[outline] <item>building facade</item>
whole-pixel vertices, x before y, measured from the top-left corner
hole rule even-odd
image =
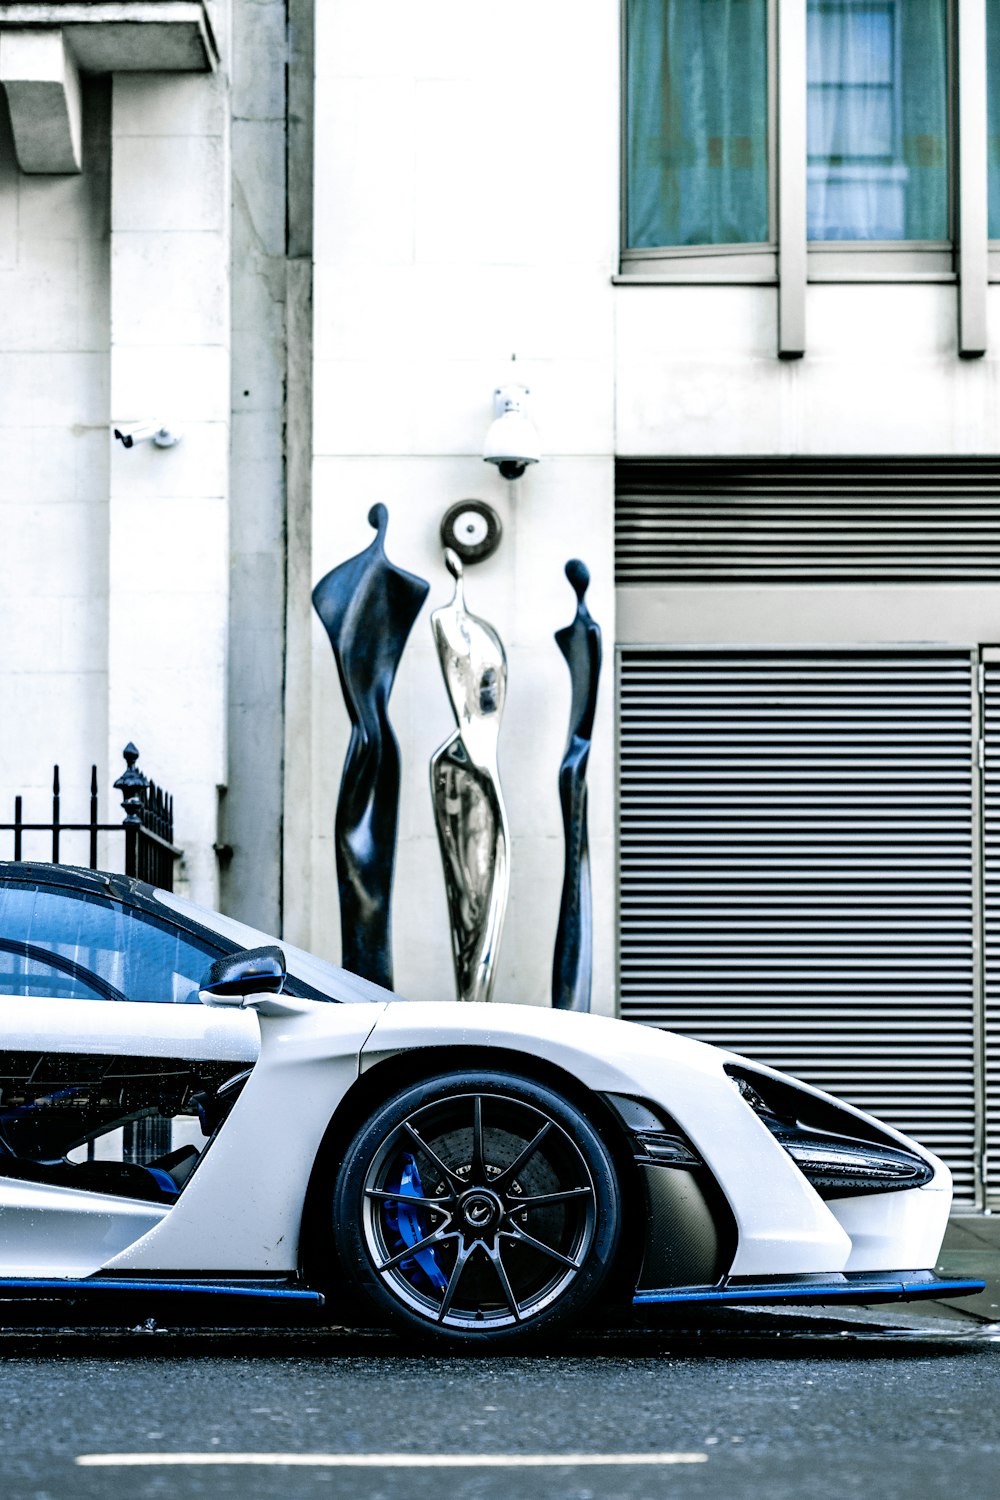
[[[439,522],[459,498],[486,500],[504,523],[500,550],[467,573],[468,601],[505,639],[511,673],[500,760],[512,832],[512,885],[495,998],[546,1005],[563,870],[557,775],[569,710],[569,678],[551,636],[573,613],[565,560],[584,559],[606,654],[589,777],[595,920],[594,1008],[688,1030],[757,1054],[879,1110],[948,1155],[962,1203],[982,1207],[1000,1195],[1000,1017],[995,867],[1000,538],[1000,152],[1000,5],[994,0],[615,0],[432,7],[332,0],[0,4],[0,286],[0,477],[5,505],[4,688],[18,710],[0,742],[0,790],[45,796],[51,761],[113,779],[127,738],[173,791],[189,892],[335,959],[340,942],[331,829],[348,729],[329,646],[308,597],[319,576],[369,542],[368,509],[387,504],[389,557],[431,581],[427,611],[450,597]],[[403,659],[390,707],[404,765],[394,903],[396,986],[425,999],[453,994],[446,906],[428,787],[428,760],[452,726],[425,612]],[[527,386],[543,460],[511,483],[480,457],[497,385]],[[149,418],[183,431],[174,448],[115,443],[112,426]]]

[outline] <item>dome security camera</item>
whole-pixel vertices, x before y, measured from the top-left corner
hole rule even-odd
[[[483,452],[483,460],[497,465],[503,478],[511,480],[521,477],[529,464],[539,463],[541,456],[538,436],[524,409],[530,390],[519,385],[508,385],[494,390],[494,420],[487,432]]]

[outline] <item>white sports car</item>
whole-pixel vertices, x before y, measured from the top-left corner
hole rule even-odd
[[[410,1002],[180,898],[123,877],[42,864],[0,863],[0,1293],[9,1296],[95,1293],[235,1296],[316,1302],[339,1321],[383,1322],[457,1341],[504,1341],[627,1304],[901,1299],[979,1291],[981,1282],[942,1282],[932,1274],[952,1199],[948,1167],[911,1140],[845,1104],[759,1064],[679,1036],[607,1019],[518,1006]]]

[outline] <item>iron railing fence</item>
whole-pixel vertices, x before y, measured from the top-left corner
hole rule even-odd
[[[174,865],[184,852],[174,844],[174,820],[173,797],[141,772],[137,764],[140,753],[131,741],[123,751],[126,768],[113,785],[121,794],[124,817],[120,822],[100,822],[97,766],[91,768],[89,815],[87,822],[68,821],[62,818],[62,795],[59,765],[53,767],[51,819],[45,822],[27,821],[24,816],[22,794],[14,797],[14,822],[0,823],[0,831],[13,833],[13,858],[20,861],[24,856],[25,835],[49,834],[51,838],[51,863],[67,863],[62,857],[65,847],[64,834],[87,834],[89,869],[98,869],[98,834],[123,834],[124,846],[123,854],[124,874],[172,891]]]

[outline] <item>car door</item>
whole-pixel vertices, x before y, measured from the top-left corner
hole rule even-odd
[[[167,1216],[259,1052],[259,1025],[251,1013],[202,1007],[196,997],[204,971],[228,946],[128,903],[100,877],[64,886],[26,876],[0,886],[0,1278],[89,1275]]]

